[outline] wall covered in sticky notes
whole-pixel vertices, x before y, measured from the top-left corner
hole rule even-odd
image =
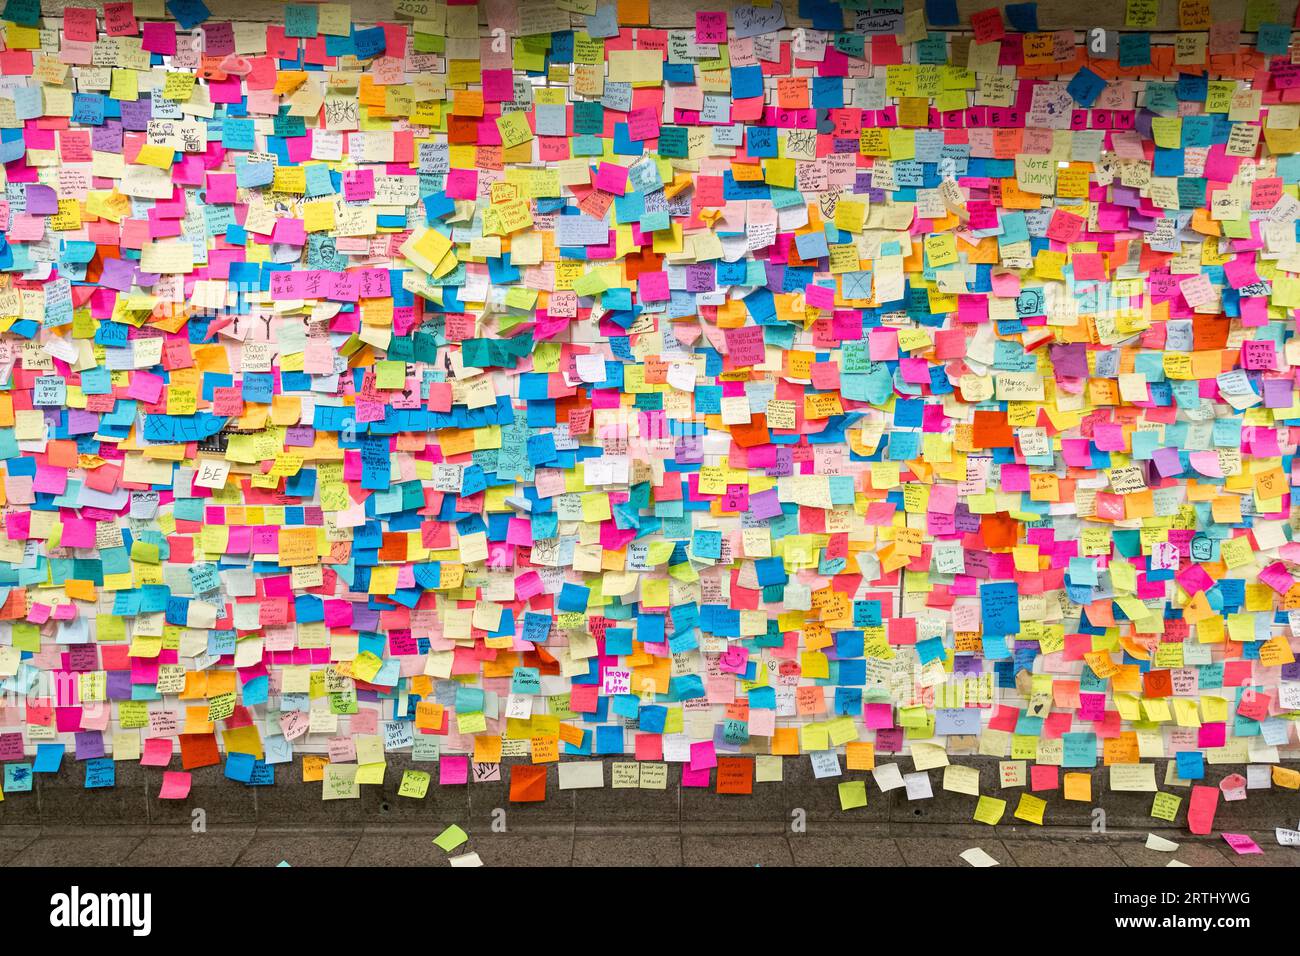
[[[167,769],[168,797],[185,797],[189,770],[221,763],[233,786],[318,781],[327,800],[382,782],[392,754],[418,762],[401,795],[499,777],[501,761],[566,765],[560,787],[604,785],[598,756],[616,756],[617,786],[698,785],[741,796],[781,776],[781,760],[809,761],[818,778],[863,774],[922,798],[952,754],[1002,758],[1002,781],[1064,796],[1088,800],[1088,767],[1111,764],[1111,789],[1144,790],[1205,778],[1207,764],[1252,765],[1251,786],[1297,747],[1300,542],[1293,540],[1300,284],[1300,78],[1289,24],[1270,3],[1249,3],[1244,21],[1217,22],[1197,0],[1178,2],[1179,33],[1152,35],[1162,4],[1131,4],[1127,30],[1098,37],[1040,28],[1034,2],[958,15],[955,3],[772,3],[657,18],[653,3],[397,1],[390,21],[368,22],[347,3],[289,4],[269,22],[224,21],[198,0],[116,2],[44,16],[37,0],[4,0],[0,142],[5,188],[0,208],[0,670],[5,790],[75,761],[89,788],[112,786],[118,760]],[[943,786],[972,796],[973,817],[995,825],[1008,808],[970,771],[949,767]],[[516,800],[545,800],[546,776],[533,770],[511,781]],[[868,800],[862,777],[839,783],[846,811]],[[1043,796],[1013,803],[1014,818],[1043,822]]]

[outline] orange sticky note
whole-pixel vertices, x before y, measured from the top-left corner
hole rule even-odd
[[[848,770],[871,770],[875,768],[874,747],[873,742],[848,742],[846,746],[846,762]]]
[[[1085,802],[1091,801],[1091,775],[1086,773],[1065,773],[1064,778],[1064,791],[1065,799]]]
[[[502,755],[502,740],[499,736],[487,735],[480,735],[475,737],[475,744],[473,762],[478,763],[499,763]]]
[[[515,765],[510,768],[510,789],[509,798],[511,802],[541,802],[546,800],[547,767],[543,766],[527,765]]]
[[[303,783],[314,783],[325,779],[325,765],[330,762],[328,757],[322,757],[318,754],[309,753],[303,759]]]

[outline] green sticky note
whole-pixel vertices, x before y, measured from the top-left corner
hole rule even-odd
[[[376,387],[380,389],[400,389],[405,387],[406,381],[406,363],[402,361],[382,360],[375,363],[376,376]]]
[[[1151,813],[1152,817],[1174,822],[1183,798],[1173,794],[1162,792],[1158,792],[1154,795]]]
[[[865,780],[843,782],[838,785],[840,804],[843,811],[867,806],[867,794]]]
[[[160,550],[157,544],[140,541],[132,542],[131,557],[133,561],[155,565],[160,564]]]
[[[445,829],[433,842],[446,852],[450,852],[467,841],[468,835],[458,825],[452,824]]]

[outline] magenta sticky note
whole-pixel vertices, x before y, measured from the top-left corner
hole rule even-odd
[[[439,785],[459,785],[467,783],[469,772],[469,756],[442,755],[439,761]]]

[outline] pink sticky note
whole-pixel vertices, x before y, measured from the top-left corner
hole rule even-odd
[[[728,354],[734,366],[741,367],[762,363],[765,358],[765,340],[762,326],[748,326],[740,328],[725,330],[725,341]]]
[[[642,302],[666,301],[671,298],[667,272],[645,272],[638,275],[638,296]]]
[[[472,200],[477,197],[478,183],[478,169],[453,169],[448,171],[445,190],[449,199]]]
[[[621,196],[625,194],[628,174],[627,168],[613,163],[602,163],[598,169],[595,180],[595,185],[598,189]]]
[[[805,291],[806,303],[819,309],[830,310],[834,308],[835,293],[833,289],[817,285],[808,285]]]
[[[191,787],[191,773],[182,771],[164,771],[162,786],[159,795],[161,799],[184,799],[189,795]]]
[[[725,11],[696,11],[695,42],[699,44],[710,44],[725,43],[727,39],[727,16]]]
[[[350,716],[350,731],[354,734],[372,734],[378,731],[378,712],[370,709],[358,709],[358,712]]]
[[[889,729],[893,728],[892,704],[884,703],[866,703],[864,716],[865,726],[869,729]]]
[[[272,243],[283,243],[302,247],[306,242],[305,224],[302,220],[289,218],[281,218],[276,221],[272,235]]]
[[[1218,787],[1197,785],[1193,787],[1188,812],[1188,827],[1193,834],[1206,835],[1212,831],[1214,818],[1217,808],[1220,793]]]
[[[1054,765],[1040,765],[1036,764],[1030,767],[1031,783],[1031,790],[1036,792],[1047,790],[1056,791],[1059,786],[1059,768]]]
[[[237,178],[234,174],[220,173],[208,173],[206,178],[207,186],[207,199],[209,203],[232,203],[236,201]]]
[[[459,785],[467,783],[469,768],[469,756],[457,756],[445,755],[440,758],[439,765],[439,785]]]
[[[1221,835],[1238,855],[1263,854],[1262,850],[1252,838],[1245,834],[1225,833]]]
[[[716,755],[712,741],[702,741],[691,744],[691,752],[690,769],[694,771],[706,771],[718,765]]]
[[[348,170],[343,173],[344,198],[348,201],[367,201],[374,198],[374,174],[372,169],[359,169],[357,170]]]
[[[710,781],[710,768],[705,768],[697,770],[693,770],[686,766],[682,767],[682,780],[681,784],[683,787],[702,788],[708,788]]]

